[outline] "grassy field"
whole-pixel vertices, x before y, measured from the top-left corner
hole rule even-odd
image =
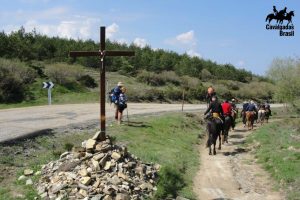
[[[130,118],[130,123],[119,126],[114,124],[108,128],[107,132],[117,143],[126,144],[130,152],[142,159],[143,161],[157,163],[161,165],[160,178],[158,185],[157,198],[175,197],[180,195],[190,199],[195,199],[192,189],[193,176],[199,166],[197,144],[199,141],[199,134],[203,134],[201,118],[193,114],[174,113],[156,116],[140,117]],[[37,195],[32,186],[26,186],[24,181],[17,181],[17,179],[22,173],[24,169],[30,168],[36,171],[40,169],[41,165],[58,158],[60,154],[74,146],[80,146],[82,141],[92,136],[96,130],[91,129],[87,130],[74,130],[52,133],[19,143],[0,146],[0,200],[4,200],[32,199]],[[35,182],[39,177],[32,178]]]
[[[288,199],[293,200],[299,199],[300,195],[300,118],[288,118],[283,110],[279,111],[274,112],[280,117],[281,112],[283,119],[275,121],[269,124],[265,125],[256,131],[248,138],[247,143],[249,145],[255,145],[255,154],[258,160],[263,166],[272,176],[278,184],[279,188],[283,189],[286,194]]]

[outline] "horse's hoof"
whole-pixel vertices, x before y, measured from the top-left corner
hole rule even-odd
[[[216,151],[214,151],[213,154],[216,155]]]
[[[219,147],[218,150],[221,150],[221,147]]]
[[[210,153],[209,151],[209,155],[212,155],[211,151]]]

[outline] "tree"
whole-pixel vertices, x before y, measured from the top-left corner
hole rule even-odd
[[[277,58],[275,59],[274,59],[269,70],[268,69],[268,74],[269,78],[273,80],[277,87],[276,86],[275,95],[275,99],[281,102],[284,102],[293,104],[296,99],[300,97],[300,60],[298,59],[294,59],[290,58],[282,59]]]

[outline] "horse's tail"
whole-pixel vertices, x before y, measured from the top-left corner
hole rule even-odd
[[[267,22],[268,18],[269,20],[269,15],[267,16],[265,21]]]

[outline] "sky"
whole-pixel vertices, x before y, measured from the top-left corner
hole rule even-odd
[[[249,1],[233,0],[115,0],[8,0],[1,0],[0,13],[0,30],[7,33],[18,30],[22,25],[28,33],[35,28],[38,33],[53,36],[68,38],[99,41],[99,26],[106,26],[106,36],[111,40],[129,44],[133,43],[138,46],[143,47],[147,45],[154,49],[161,49],[173,51],[181,54],[185,53],[189,55],[211,60],[220,64],[230,63],[236,67],[251,71],[255,74],[264,75],[270,66],[274,58],[300,57],[300,13],[300,0],[253,0]],[[266,16],[272,12],[274,5],[280,10],[287,6],[287,12],[295,11],[293,21],[295,36],[291,37],[285,37],[279,36],[279,30],[266,30]]]

